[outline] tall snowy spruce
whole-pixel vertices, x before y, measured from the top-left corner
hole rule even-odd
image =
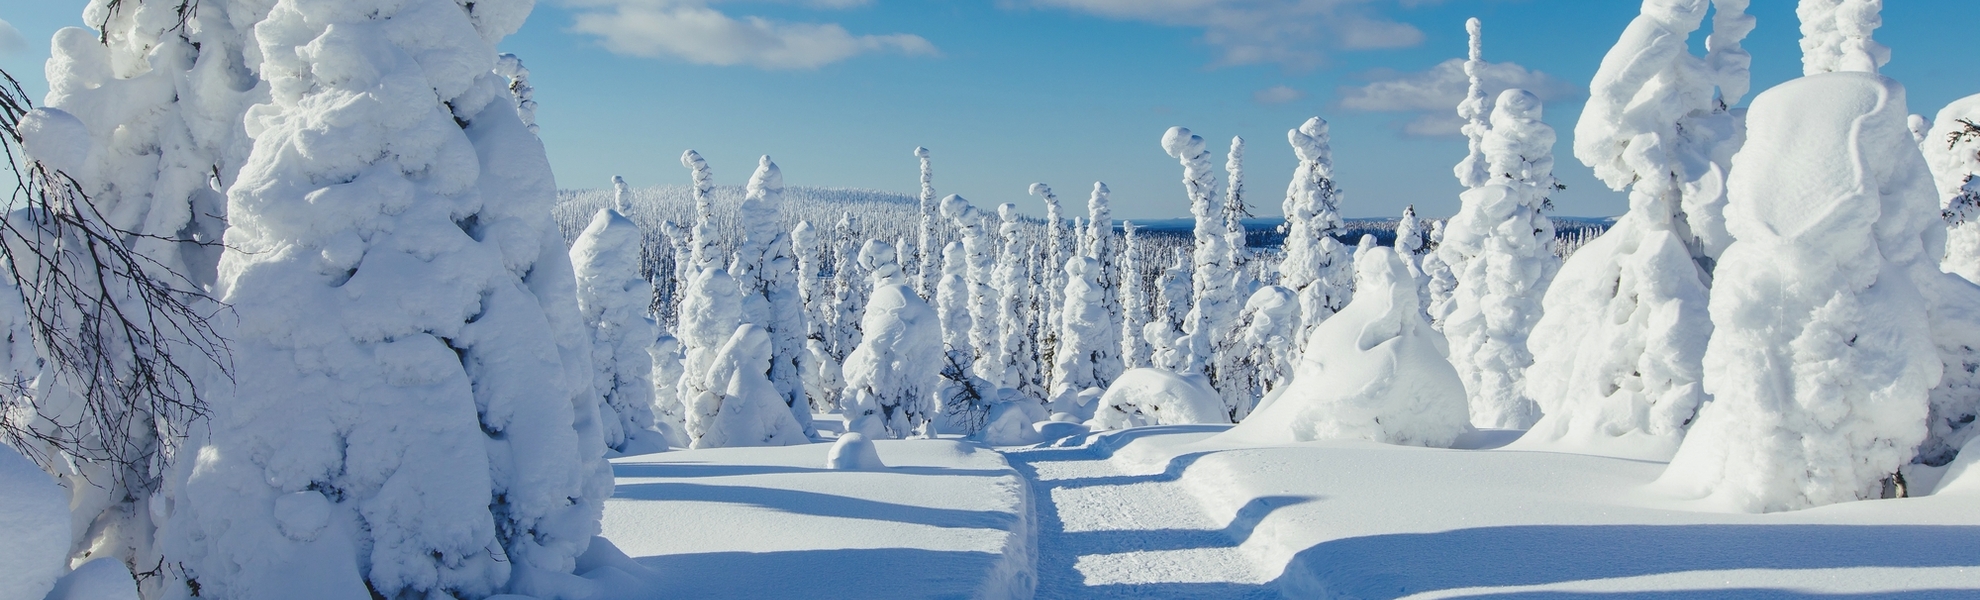
[[[1747,0],[1689,0],[1682,2],[1649,0],[1609,52],[1591,84],[1591,98],[1576,128],[1576,155],[1613,189],[1630,191],[1630,210],[1599,238],[1578,250],[1567,262],[1545,296],[1543,314],[1530,339],[1535,361],[1528,373],[1527,390],[1545,415],[1522,443],[1562,442],[1578,448],[1664,460],[1672,453],[1706,397],[1701,386],[1704,350],[1713,330],[1706,309],[1711,270],[1730,239],[1724,228],[1724,179],[1732,154],[1743,139],[1743,124],[1727,107],[1738,103],[1747,88],[1749,58],[1738,44],[1753,27],[1753,18],[1744,14]],[[1692,56],[1686,43],[1713,4],[1717,9],[1706,57]]]
[[[1172,248],[1173,256],[1157,279],[1157,303],[1153,311],[1153,318],[1143,329],[1143,336],[1150,346],[1150,361],[1154,367],[1180,373],[1188,364],[1187,349],[1178,346],[1184,336],[1183,329],[1190,310],[1193,288],[1191,259],[1187,248]]]
[[[1224,391],[1229,387],[1241,385],[1235,371],[1235,353],[1228,349],[1242,301],[1237,297],[1234,252],[1225,236],[1223,204],[1217,201],[1217,183],[1203,139],[1183,127],[1171,127],[1162,139],[1163,148],[1185,168],[1184,188],[1192,203],[1191,211],[1195,218],[1195,249],[1193,259],[1194,304],[1185,319],[1184,328],[1186,336],[1176,344],[1185,350],[1186,363],[1181,373],[1205,375],[1233,413],[1240,408],[1230,403],[1238,396]]]
[[[212,404],[211,433],[173,510],[170,536],[177,573],[203,597],[481,597],[505,591],[535,593],[561,585],[598,531],[603,501],[611,490],[583,326],[563,239],[549,213],[557,194],[541,143],[521,123],[495,69],[495,43],[521,25],[530,3],[508,2],[289,0],[274,6],[253,29],[270,97],[250,110],[245,123],[254,148],[228,195],[228,229],[217,289],[239,318],[232,340],[237,379],[232,397]]]
[[[1527,429],[1539,419],[1538,408],[1525,391],[1524,370],[1533,363],[1526,341],[1540,314],[1540,299],[1560,264],[1553,251],[1554,228],[1542,211],[1557,185],[1552,175],[1551,149],[1556,134],[1542,122],[1540,100],[1525,90],[1511,89],[1501,94],[1492,111],[1491,126],[1482,144],[1490,183],[1462,194],[1460,213],[1452,218],[1439,251],[1448,263],[1460,266],[1453,310],[1442,330],[1450,341],[1452,362],[1465,381],[1473,422],[1480,427]]]
[[[923,299],[932,300],[935,296],[939,279],[936,275],[940,258],[934,249],[944,246],[940,233],[941,203],[932,184],[931,154],[927,148],[916,147],[912,153],[919,160],[920,186],[919,200],[922,218],[915,247],[918,252],[907,252],[908,248],[893,248],[897,253],[901,253],[899,259],[904,273],[911,264],[914,268],[914,286]]]
[[[810,404],[802,381],[810,359],[804,345],[806,331],[805,316],[795,280],[797,268],[787,233],[780,228],[783,188],[781,170],[765,155],[748,183],[746,195],[738,211],[743,230],[743,238],[736,251],[730,271],[743,295],[743,322],[761,327],[770,340],[771,350],[768,378],[808,437],[817,437],[811,422]]]
[[[242,121],[249,106],[266,99],[269,89],[257,77],[234,74],[252,42],[244,30],[263,15],[243,7],[217,5],[181,19],[175,2],[83,3],[82,19],[101,31],[65,27],[54,35],[45,72],[50,90],[41,109],[12,104],[6,150],[26,152],[9,165],[24,182],[13,194],[8,225],[13,242],[6,286],[6,397],[0,399],[0,434],[58,479],[67,494],[72,547],[58,550],[60,557],[109,557],[145,573],[161,563],[158,529],[179,492],[173,465],[190,464],[186,436],[196,436],[196,405],[223,400],[221,363],[195,357],[209,350],[221,357],[226,349],[204,334],[225,333],[187,318],[219,311],[205,294],[216,283],[226,199],[212,180],[234,181],[246,162],[250,142]],[[169,314],[149,309],[160,305],[146,291],[170,290],[189,312]],[[143,591],[152,595],[169,584],[164,578],[147,578]],[[51,212],[87,220],[87,228],[65,223]],[[105,264],[112,245],[129,260]],[[30,200],[45,189],[50,202]],[[109,235],[91,240],[84,229]],[[138,329],[123,328],[126,315]]]
[[[1425,256],[1434,253],[1429,231],[1418,218],[1413,205],[1407,205],[1397,224],[1394,248],[1405,263],[1418,287],[1420,299],[1419,307],[1425,308],[1426,319],[1431,298],[1430,288],[1433,277],[1425,268]]]
[[[1058,198],[1046,183],[1034,183],[1029,186],[1028,193],[1042,198],[1046,208],[1046,215],[1043,245],[1044,266],[1040,278],[1042,286],[1041,304],[1046,314],[1040,334],[1039,344],[1041,364],[1054,364],[1061,325],[1059,308],[1063,305],[1063,296],[1066,284],[1063,267],[1065,262],[1064,223]],[[1048,386],[1052,385],[1051,374],[1048,369],[1046,382]]]
[[[997,301],[998,349],[994,356],[999,365],[1001,377],[990,379],[996,386],[1016,390],[1022,397],[1036,401],[1044,399],[1043,379],[1037,359],[1036,337],[1033,330],[1031,276],[1024,258],[1028,253],[1020,215],[1015,204],[1006,203],[999,206],[997,212],[1001,224],[999,231],[1003,244],[991,282],[991,288],[1002,292]]]
[[[969,340],[972,321],[968,302],[970,286],[967,273],[967,262],[963,242],[951,242],[943,249],[942,278],[937,288],[935,305],[940,325],[940,337],[945,355],[958,354],[954,361],[966,368],[972,366],[974,361],[974,352]]]
[[[863,340],[845,361],[847,430],[877,439],[909,437],[926,433],[934,408],[932,398],[941,381],[943,357],[940,328],[935,311],[924,302],[901,273],[892,245],[871,239],[860,250],[859,259],[868,275],[872,289],[863,319]]]
[[[1121,328],[1119,337],[1121,345],[1120,356],[1124,369],[1151,367],[1148,344],[1143,337],[1143,331],[1147,323],[1151,304],[1142,275],[1140,264],[1141,243],[1137,225],[1130,221],[1124,221],[1120,267]]]
[[[830,338],[833,357],[842,364],[845,358],[861,341],[861,319],[870,285],[866,281],[858,261],[858,254],[863,240],[858,230],[857,219],[848,211],[835,226],[833,293],[834,325]]]
[[[1872,72],[1833,72],[1788,81],[1755,97],[1748,114],[1748,138],[1729,176],[1728,226],[1736,241],[1721,255],[1709,307],[1714,329],[1704,357],[1704,386],[1714,397],[1701,411],[1661,482],[1682,491],[1740,511],[1771,512],[1877,497],[1927,437],[1928,395],[1943,373],[1933,341],[1930,296],[1920,292],[1942,276],[1934,266],[1941,224],[1929,172],[1907,128],[1904,88]],[[1844,64],[1871,64],[1862,47],[1841,59]]]
[[[1121,311],[1118,288],[1115,277],[1117,251],[1114,246],[1113,222],[1110,205],[1111,191],[1104,183],[1096,182],[1089,198],[1089,214],[1080,252],[1098,262],[1099,272],[1101,320],[1092,324],[1099,328],[1091,332],[1097,336],[1085,340],[1088,345],[1082,348],[1090,352],[1101,381],[1110,382],[1119,376],[1123,370],[1119,354],[1118,317]]]
[[[1354,271],[1348,249],[1334,237],[1344,225],[1339,214],[1339,194],[1333,181],[1328,123],[1315,116],[1296,129],[1288,130],[1288,139],[1298,161],[1283,204],[1286,228],[1278,284],[1293,291],[1299,299],[1300,312],[1291,356],[1281,360],[1294,363],[1308,333],[1351,301]]]
[[[802,378],[812,412],[827,412],[836,406],[838,392],[841,387],[839,360],[831,354],[828,341],[828,333],[836,316],[831,292],[820,278],[819,269],[822,258],[819,234],[809,221],[800,221],[792,230],[789,235],[798,266],[796,281],[806,323],[804,344],[806,360]]]
[[[592,340],[593,389],[605,397],[600,421],[606,446],[618,452],[665,449],[665,441],[656,437],[652,376],[653,360],[649,350],[659,335],[656,324],[645,316],[651,290],[650,284],[639,276],[641,233],[638,227],[617,208],[600,209],[568,252],[576,273],[578,307]]]
[[[1241,295],[1246,294],[1252,285],[1250,274],[1243,266],[1248,260],[1247,233],[1242,220],[1250,215],[1245,193],[1243,164],[1245,148],[1243,137],[1233,137],[1227,154],[1226,169],[1228,184],[1226,188],[1224,213],[1226,242],[1233,251],[1233,266],[1239,271],[1237,292]]]
[[[694,203],[694,220],[691,231],[692,245],[692,262],[690,270],[690,282],[701,270],[724,267],[716,238],[712,198],[714,186],[712,169],[702,156],[693,150],[685,150],[681,158],[681,164],[691,172],[691,185],[690,190]]]

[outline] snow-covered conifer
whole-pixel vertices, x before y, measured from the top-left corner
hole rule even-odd
[[[779,227],[783,190],[781,171],[768,156],[763,156],[750,180],[738,217],[743,225],[743,238],[737,248],[731,271],[743,296],[743,322],[760,326],[769,338],[772,348],[768,377],[807,436],[815,434],[811,421],[810,405],[802,380],[810,359],[805,348],[806,331],[805,316],[795,280],[797,267],[786,232]]]
[[[1273,285],[1261,287],[1248,298],[1241,317],[1241,338],[1236,347],[1244,353],[1238,366],[1249,399],[1237,407],[1234,420],[1242,421],[1253,411],[1253,402],[1282,390],[1291,379],[1300,356],[1298,349],[1299,309],[1297,294],[1288,288]]]
[[[1123,240],[1120,265],[1121,330],[1119,335],[1121,344],[1120,355],[1124,370],[1151,366],[1148,345],[1143,337],[1143,330],[1148,322],[1151,304],[1142,276],[1139,262],[1141,250],[1138,229],[1131,221],[1123,221]]]
[[[1377,246],[1356,257],[1357,289],[1353,303],[1315,330],[1289,387],[1226,435],[1251,442],[1277,443],[1323,439],[1360,439],[1386,443],[1443,447],[1469,428],[1461,381],[1443,355],[1442,340],[1423,320],[1408,270],[1392,249]]]
[[[691,191],[694,201],[694,220],[691,232],[693,242],[692,263],[689,274],[692,279],[700,270],[720,267],[722,263],[713,217],[712,194],[714,187],[712,170],[706,161],[695,150],[686,150],[681,159],[682,165],[691,171]]]
[[[827,341],[827,333],[836,314],[830,303],[832,296],[831,291],[823,288],[819,276],[820,242],[817,230],[807,221],[800,221],[790,233],[793,254],[798,262],[797,284],[806,323],[804,346],[807,357],[802,378],[813,412],[826,412],[836,405],[838,361],[831,355]]]
[[[539,129],[536,123],[535,114],[538,105],[533,99],[533,88],[529,82],[529,71],[515,54],[503,53],[498,56],[495,72],[508,80],[508,85],[519,119],[532,134],[538,133]]]
[[[869,239],[858,255],[873,287],[863,321],[864,339],[845,361],[847,431],[859,432],[870,438],[901,438],[924,433],[934,410],[932,396],[941,383],[940,373],[944,359],[940,327],[935,313],[908,284],[901,272],[891,244]]]
[[[1226,238],[1223,204],[1216,200],[1217,183],[1203,139],[1180,127],[1171,127],[1161,142],[1170,156],[1179,160],[1185,171],[1185,188],[1192,201],[1192,213],[1195,217],[1194,304],[1185,322],[1186,342],[1178,343],[1187,349],[1187,362],[1182,374],[1200,373],[1206,375],[1232,411],[1242,399],[1235,363],[1237,352],[1230,349],[1243,301],[1236,297],[1238,278],[1233,249]]]
[[[728,382],[711,382],[708,377],[723,347],[741,324],[741,296],[733,278],[724,269],[713,268],[700,271],[683,302],[681,322],[677,334],[683,346],[682,368],[684,375],[676,390],[683,405],[683,426],[687,436],[686,445],[693,446],[706,432],[705,420],[713,414],[697,414],[694,408],[703,406],[718,407]]]
[[[1701,25],[1709,4],[1704,0],[1677,3],[1649,1],[1604,60],[1591,85],[1591,98],[1576,128],[1576,155],[1613,189],[1629,189],[1631,209],[1601,237],[1577,250],[1546,293],[1542,316],[1532,332],[1533,363],[1526,390],[1545,416],[1523,443],[1540,444],[1558,441],[1597,451],[1664,459],[1672,452],[1706,397],[1700,385],[1706,341],[1713,331],[1706,309],[1710,271],[1731,240],[1724,225],[1725,175],[1744,126],[1728,109],[1746,91],[1748,59],[1737,44],[1754,27],[1743,0],[1719,0],[1705,59],[1690,54],[1685,40]]]
[[[1091,352],[1102,381],[1111,381],[1122,372],[1119,354],[1118,317],[1121,311],[1118,289],[1114,279],[1116,251],[1112,241],[1113,233],[1110,203],[1111,192],[1104,183],[1096,182],[1089,200],[1089,213],[1082,251],[1085,255],[1098,261],[1099,268],[1101,320],[1093,323],[1104,330],[1104,335],[1086,338],[1081,351]],[[1087,335],[1094,335],[1099,330],[1090,330]]]
[[[1173,250],[1172,260],[1158,278],[1158,302],[1154,310],[1154,319],[1143,328],[1143,337],[1151,346],[1150,361],[1157,368],[1180,372],[1186,365],[1185,349],[1178,346],[1192,301],[1193,288],[1191,259],[1187,251],[1179,247]]]
[[[857,219],[847,211],[835,227],[835,253],[833,307],[836,311],[831,347],[834,358],[841,362],[861,340],[860,322],[870,287],[858,262],[858,254],[862,241],[857,229]]]
[[[211,433],[172,511],[173,573],[197,581],[201,597],[262,598],[294,595],[296,573],[312,573],[321,597],[484,597],[570,572],[595,536],[612,481],[598,424],[600,396],[592,390],[587,345],[563,238],[550,216],[557,192],[541,142],[524,127],[494,71],[497,42],[522,24],[529,2],[417,0],[354,10],[343,0],[289,0],[276,4],[254,28],[259,45],[244,68],[267,78],[269,97],[244,119],[254,147],[228,194],[228,228],[217,289],[240,324],[230,337],[237,379],[226,402],[212,402]]]
[[[1247,244],[1245,227],[1242,222],[1243,218],[1250,215],[1245,196],[1243,166],[1245,143],[1242,137],[1233,137],[1227,156],[1226,171],[1228,178],[1228,185],[1226,189],[1224,210],[1226,243],[1233,249],[1238,259],[1237,264],[1241,267],[1245,257]]]
[[[694,448],[710,448],[799,445],[809,443],[810,438],[792,415],[792,407],[786,405],[784,396],[767,376],[773,355],[772,338],[765,330],[755,324],[744,324],[736,329],[718,352],[707,376],[712,386],[721,386],[722,392],[719,402],[697,402],[691,415],[699,418],[700,435],[694,442]],[[698,398],[704,400],[717,397],[711,394]]]
[[[1728,225],[1736,240],[1719,260],[1709,306],[1714,329],[1704,357],[1704,388],[1714,399],[1702,407],[1661,482],[1730,508],[1755,512],[1787,510],[1880,496],[1884,486],[1927,437],[1928,396],[1943,370],[1933,343],[1931,298],[1920,290],[1945,280],[1931,264],[1937,204],[1926,168],[1907,130],[1903,87],[1870,73],[1827,73],[1790,81],[1756,96],[1748,112],[1748,137],[1729,176]]]
[[[1424,254],[1431,252],[1428,231],[1419,220],[1412,204],[1408,205],[1399,219],[1396,230],[1396,239],[1393,246],[1413,277],[1419,290],[1419,306],[1427,308],[1431,300],[1429,290],[1430,278],[1424,269]]]
[[[932,249],[943,246],[940,234],[940,202],[932,184],[932,172],[929,149],[917,146],[913,152],[920,164],[920,194],[919,198],[922,217],[919,237],[914,246],[919,252],[902,254],[900,259],[905,272],[911,263],[915,270],[915,287],[924,299],[933,299],[936,293],[938,258]],[[907,248],[898,247],[893,249],[898,253]]]
[[[963,364],[972,364],[975,356],[968,338],[972,320],[969,311],[969,294],[970,288],[967,271],[968,266],[963,242],[951,242],[944,248],[942,267],[943,276],[936,295],[936,309],[940,323],[942,344],[946,352],[964,352]]]
[[[1003,292],[998,299],[998,348],[993,357],[1000,362],[1000,378],[989,379],[998,386],[1015,390],[1023,397],[1029,399],[1044,399],[1043,379],[1037,359],[1036,338],[1032,330],[1030,275],[1023,260],[1028,253],[1020,215],[1015,204],[1006,203],[997,207],[1001,223],[1000,232],[1004,247],[993,274],[992,288]]]
[[[1000,360],[993,355],[998,345],[998,316],[996,308],[1000,291],[991,285],[995,262],[995,242],[989,227],[989,216],[980,211],[959,195],[949,195],[942,200],[941,209],[943,216],[951,219],[962,240],[965,279],[967,284],[967,309],[970,319],[967,338],[969,363],[974,376],[994,381],[1001,369]]]
[[[1041,306],[1045,307],[1045,316],[1039,342],[1041,360],[1048,364],[1052,363],[1057,345],[1057,336],[1061,327],[1059,316],[1065,285],[1063,266],[1065,257],[1064,222],[1058,198],[1046,183],[1032,183],[1028,193],[1041,197],[1046,206],[1046,217],[1043,244],[1044,267],[1040,277],[1043,290]],[[1047,384],[1051,383],[1047,372]]]
[[[1942,214],[1948,225],[1947,240],[1942,266],[1945,271],[1961,275],[1970,281],[1980,282],[1980,221],[1980,186],[1980,148],[1980,111],[1980,94],[1959,99],[1949,104],[1937,114],[1920,147],[1932,171],[1941,203]]]
[[[666,436],[667,443],[671,446],[686,447],[692,442],[686,431],[686,406],[684,402],[684,370],[681,341],[673,335],[661,335],[648,349],[652,360],[651,375],[654,402],[652,410],[656,429]]]
[[[1872,39],[1872,32],[1881,25],[1880,12],[1883,0],[1800,0],[1796,10],[1802,36],[1801,42],[1804,75],[1843,71],[1875,73],[1890,60],[1890,49]]]
[[[1448,220],[1438,220],[1432,222],[1428,237],[1430,241],[1429,251],[1422,258],[1423,269],[1427,280],[1426,289],[1429,300],[1426,306],[1426,312],[1431,321],[1433,329],[1442,331],[1444,323],[1455,309],[1454,294],[1457,284],[1456,275],[1437,250],[1441,245]]]
[[[1074,256],[1068,259],[1064,267],[1068,282],[1061,314],[1062,331],[1059,336],[1059,350],[1054,358],[1051,399],[1054,412],[1077,412],[1081,393],[1089,388],[1106,388],[1109,382],[1102,362],[1117,349],[1100,347],[1111,338],[1112,321],[1105,315],[1103,274],[1098,260],[1088,256]]]
[[[649,283],[639,276],[641,233],[638,226],[617,209],[600,209],[569,250],[569,258],[576,272],[578,305],[592,340],[592,387],[605,398],[600,417],[606,446],[625,453],[638,448],[664,448],[651,438],[641,445],[642,434],[655,430],[651,376],[653,360],[648,350],[659,334],[656,324],[645,316],[651,288]]]
[[[1468,156],[1453,168],[1455,176],[1467,189],[1474,189],[1484,186],[1490,181],[1483,144],[1485,136],[1490,127],[1488,120],[1491,109],[1488,96],[1484,89],[1482,77],[1487,64],[1482,57],[1482,23],[1475,17],[1467,20],[1466,25],[1469,40],[1468,60],[1462,65],[1468,81],[1466,97],[1457,107],[1458,116],[1466,121],[1460,131],[1468,139]]]
[[[1303,340],[1308,332],[1348,303],[1352,295],[1353,271],[1348,249],[1334,237],[1344,226],[1338,211],[1339,194],[1333,181],[1328,123],[1314,116],[1297,128],[1288,132],[1288,139],[1298,161],[1282,208],[1286,217],[1286,235],[1279,270],[1279,285],[1292,289],[1298,295],[1301,309],[1301,322],[1296,339]]]
[[[1558,267],[1551,221],[1541,213],[1556,185],[1552,173],[1553,130],[1542,122],[1540,100],[1525,90],[1511,89],[1500,95],[1492,111],[1492,126],[1482,142],[1491,183],[1464,193],[1460,213],[1452,218],[1438,251],[1458,275],[1453,311],[1442,329],[1450,341],[1451,361],[1463,378],[1471,403],[1470,416],[1479,427],[1525,429],[1540,418],[1539,410],[1525,389],[1524,372],[1533,362],[1526,342],[1541,313],[1539,300]]]

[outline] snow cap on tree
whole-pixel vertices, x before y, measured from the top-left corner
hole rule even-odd
[[[1890,49],[1872,39],[1872,32],[1882,24],[1880,14],[1883,0],[1800,0],[1796,10],[1803,38],[1800,42],[1805,75],[1842,71],[1875,73],[1890,60]]]
[[[1468,188],[1477,188],[1486,184],[1490,179],[1484,163],[1485,159],[1481,144],[1489,127],[1487,120],[1490,110],[1482,79],[1486,64],[1482,56],[1482,24],[1476,17],[1466,20],[1466,30],[1469,36],[1469,50],[1468,59],[1462,66],[1468,80],[1467,96],[1457,107],[1458,116],[1466,121],[1460,130],[1468,139],[1469,155],[1454,168],[1454,173],[1461,184]]]

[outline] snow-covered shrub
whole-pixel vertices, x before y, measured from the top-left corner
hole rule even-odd
[[[1457,274],[1459,283],[1454,292],[1454,308],[1442,328],[1451,345],[1449,358],[1465,381],[1472,421],[1480,427],[1529,428],[1541,415],[1524,388],[1524,370],[1533,363],[1526,339],[1540,316],[1540,298],[1559,265],[1552,251],[1553,225],[1541,212],[1556,184],[1551,172],[1554,131],[1542,122],[1539,98],[1524,90],[1510,89],[1502,93],[1492,111],[1491,126],[1481,142],[1490,183],[1463,193],[1461,211],[1450,220],[1438,252]]]
[[[1573,255],[1549,288],[1530,340],[1535,362],[1528,371],[1527,390],[1545,416],[1522,443],[1564,442],[1570,446],[1663,459],[1673,452],[1706,396],[1700,384],[1706,343],[1713,329],[1706,308],[1710,270],[1730,239],[1724,227],[1724,172],[1740,141],[1742,124],[1726,109],[1746,89],[1746,57],[1730,57],[1753,24],[1742,1],[1719,2],[1710,45],[1713,53],[1702,59],[1689,53],[1686,38],[1701,25],[1709,3],[1695,0],[1683,3],[1649,1],[1605,58],[1592,84],[1593,97],[1576,127],[1576,155],[1613,189],[1630,191],[1631,209],[1615,226]]]
[[[891,244],[870,239],[860,251],[860,260],[868,273],[873,287],[863,319],[863,340],[845,361],[847,429],[874,438],[902,438],[923,433],[934,411],[932,396],[940,385],[943,354],[940,329],[935,312],[910,288],[900,270]]]
[[[839,437],[828,452],[825,468],[829,470],[876,470],[885,469],[886,465],[882,462],[872,441],[859,432],[847,432]]]
[[[1443,339],[1423,320],[1415,287],[1405,264],[1391,248],[1377,246],[1358,257],[1355,300],[1314,331],[1288,388],[1227,434],[1254,442],[1271,443],[1328,439],[1360,439],[1397,444],[1444,447],[1470,428],[1463,387],[1456,371],[1445,358]]]
[[[773,352],[770,335],[755,324],[745,324],[738,327],[718,352],[707,376],[711,385],[722,386],[722,395],[706,394],[698,397],[690,413],[690,425],[700,433],[692,447],[705,448],[801,445],[811,441],[784,401],[784,397],[767,376]]]
[[[1939,382],[1942,368],[1934,349],[1927,300],[1913,281],[1919,271],[1929,273],[1937,204],[1924,163],[1907,129],[1903,87],[1876,74],[1838,72],[1795,79],[1758,95],[1748,112],[1749,134],[1729,176],[1728,225],[1736,240],[1718,262],[1710,307],[1714,330],[1704,358],[1704,386],[1714,399],[1703,407],[1662,481],[1682,491],[1735,509],[1756,512],[1787,510],[1880,496],[1883,482],[1909,461],[1927,435],[1928,392]]]
[[[211,432],[171,513],[175,567],[207,597],[260,598],[290,595],[297,573],[314,573],[311,593],[343,597],[488,596],[522,583],[568,574],[595,535],[612,482],[599,429],[599,395],[591,387],[589,352],[564,241],[549,213],[557,197],[543,147],[521,122],[495,69],[495,43],[521,25],[531,3],[483,0],[468,6],[445,0],[380,3],[360,11],[344,0],[289,0],[275,5],[253,29],[260,59],[246,66],[267,78],[269,101],[255,106],[244,120],[254,148],[228,194],[226,243],[217,287],[240,323],[230,336],[237,377],[231,396],[212,403]]]
[[[576,273],[578,306],[592,340],[593,388],[606,399],[600,414],[606,446],[620,452],[630,451],[644,432],[654,431],[652,357],[648,351],[659,334],[655,324],[644,316],[650,288],[648,283],[638,276],[640,235],[638,227],[616,210],[606,209],[599,211],[593,221],[568,252]],[[653,448],[655,442],[641,445]]]
[[[1109,430],[1152,425],[1204,424],[1229,423],[1227,408],[1217,392],[1202,374],[1178,374],[1167,369],[1130,369],[1114,382],[1097,401],[1093,417],[1085,423],[1094,430]]]

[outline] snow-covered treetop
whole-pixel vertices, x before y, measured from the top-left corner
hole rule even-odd
[[[1840,71],[1875,72],[1890,60],[1890,49],[1872,39],[1872,32],[1881,25],[1882,0],[1801,0],[1797,8],[1797,15],[1801,23],[1804,75],[1810,75]]]
[[[1034,195],[1042,197],[1048,205],[1055,205],[1057,199],[1050,186],[1044,183],[1040,182],[1031,184],[1028,189],[1030,195]]]
[[[1020,229],[1022,216],[1018,211],[1017,205],[1013,203],[1002,203],[997,208],[997,213],[1002,224],[1001,233],[1007,236],[1012,235]]]
[[[951,219],[966,227],[976,225],[980,222],[981,218],[977,210],[965,199],[959,195],[952,194],[943,198],[940,204],[940,212],[943,217]]]
[[[1468,79],[1467,97],[1456,107],[1458,115],[1467,121],[1460,131],[1469,139],[1470,152],[1467,157],[1454,168],[1454,174],[1467,189],[1481,187],[1489,181],[1480,144],[1487,129],[1488,100],[1482,79],[1483,72],[1487,66],[1482,55],[1482,23],[1475,17],[1467,20],[1466,27],[1469,38],[1469,53],[1463,69]]]
[[[1530,92],[1519,89],[1507,89],[1499,96],[1491,115],[1492,132],[1482,145],[1490,174],[1493,178],[1528,182],[1551,194],[1554,187],[1552,148],[1555,140],[1554,131],[1542,121],[1543,106],[1539,98]]]
[[[886,242],[878,240],[868,240],[860,250],[859,259],[861,266],[866,269],[874,285],[901,284],[901,272],[894,247]]]
[[[1222,221],[1221,207],[1207,201],[1216,196],[1217,182],[1205,141],[1184,127],[1172,127],[1165,134],[1162,140],[1163,149],[1172,157],[1178,159],[1184,168],[1186,189],[1192,200],[1192,213],[1196,213],[1195,235],[1199,241],[1209,237],[1220,237]]]
[[[921,200],[924,207],[936,201],[935,191],[932,185],[932,166],[930,161],[931,157],[930,151],[924,147],[916,147],[912,152],[919,161],[921,192]]]
[[[1109,203],[1111,191],[1103,182],[1095,182],[1089,201],[1089,210],[1088,229],[1085,241],[1085,254],[1100,259],[1107,236],[1110,235],[1112,221]]]
[[[713,179],[712,170],[706,161],[694,150],[685,150],[681,158],[682,165],[692,171],[692,190],[696,203],[698,215],[703,213],[703,207],[707,206],[710,197],[715,185]]]
[[[614,175],[611,180],[614,188],[614,209],[622,213],[628,211],[631,205],[631,193],[628,185],[622,176]]]
[[[815,252],[819,245],[819,240],[817,229],[808,221],[800,221],[793,229],[790,234],[792,245],[799,250],[801,258]]]
[[[1747,91],[1750,58],[1738,44],[1752,28],[1753,19],[1743,13],[1747,0],[1720,0],[1713,35],[1707,40],[1714,53],[1711,64],[1690,54],[1687,39],[1699,26],[1712,3],[1708,0],[1647,0],[1638,15],[1604,58],[1590,86],[1590,98],[1575,128],[1575,155],[1612,189],[1622,190],[1641,178],[1672,178],[1683,165],[1678,157],[1682,140],[1676,123],[1694,112],[1724,109],[1719,99],[1735,102]]]
[[[537,104],[533,99],[533,88],[529,82],[529,71],[522,63],[519,57],[510,53],[502,53],[498,58],[495,70],[496,74],[509,80],[509,89],[513,97],[519,119],[532,134],[539,131],[535,116]]]
[[[1301,162],[1316,166],[1316,176],[1331,179],[1330,125],[1323,119],[1316,116],[1309,119],[1297,129],[1289,130],[1288,135],[1289,142]]]

